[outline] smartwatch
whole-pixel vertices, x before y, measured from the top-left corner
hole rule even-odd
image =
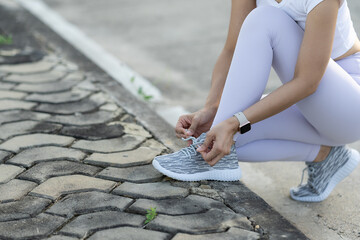
[[[249,121],[247,119],[243,112],[239,112],[233,115],[234,116],[238,119],[238,120],[240,124],[239,126],[239,130],[240,134],[243,134],[249,131],[250,129],[251,131],[251,125]]]

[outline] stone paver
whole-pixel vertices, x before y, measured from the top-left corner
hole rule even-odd
[[[110,194],[102,192],[86,192],[82,193],[78,193],[70,194],[65,197],[56,203],[46,211],[50,213],[55,214],[66,217],[71,217],[76,214],[81,214],[88,213],[96,211],[111,210],[123,211],[127,206],[133,202],[133,200],[129,198],[124,197]]]
[[[47,198],[54,200],[60,196],[64,194],[89,191],[96,190],[107,192],[111,190],[117,183],[110,181],[91,177],[80,175],[70,175],[68,176],[63,176],[50,178],[40,185],[31,191],[31,194],[35,196],[39,196]]]
[[[72,237],[61,235],[54,235],[51,237],[46,239],[49,240],[76,240],[79,238],[73,237]]]
[[[140,147],[135,150],[113,153],[104,154],[100,153],[94,153],[84,160],[84,162],[97,165],[104,166],[125,167],[141,165],[148,164],[152,162],[153,158],[161,153],[161,149],[154,149],[147,147]]]
[[[12,165],[5,164],[1,164],[0,167],[0,184],[5,183],[9,181],[25,170],[24,168]]]
[[[58,115],[48,118],[47,121],[71,125],[79,125],[81,126],[93,124],[98,124],[102,123],[107,122],[118,116],[123,112],[118,110],[114,112],[104,111],[97,111],[92,113],[80,114],[72,116],[68,116]]]
[[[60,129],[61,129],[62,126],[58,124],[50,123],[46,123],[30,120],[23,120],[25,121],[21,121],[10,123],[5,124],[1,126],[0,127],[0,138],[2,139],[6,139],[12,136],[14,136],[22,134],[35,133],[35,132],[42,133],[51,133]]]
[[[157,150],[162,151],[167,149],[164,145],[154,139],[149,139],[144,143],[141,145],[144,147],[148,147],[152,149],[156,149]]]
[[[98,86],[97,88],[90,80],[85,80],[76,85],[77,88],[90,91],[94,91],[98,90]]]
[[[20,149],[33,147],[45,145],[51,145],[66,146],[70,144],[74,141],[74,138],[65,136],[63,136],[48,134],[37,133],[35,134],[31,134],[27,135],[17,136],[8,140],[1,144],[0,145],[0,149],[1,149],[14,152],[18,152]]]
[[[36,239],[47,236],[54,231],[64,223],[66,219],[58,216],[54,216],[46,214],[40,214],[33,218],[12,221],[6,222],[0,222],[0,238],[11,239]]]
[[[38,61],[40,62],[33,63],[29,63],[10,65],[4,65],[0,66],[0,72],[13,73],[23,74],[27,74],[43,72],[48,71],[53,67],[54,67],[55,63],[53,63],[46,61]]]
[[[225,231],[228,227],[238,227],[250,231],[252,228],[250,221],[246,217],[242,215],[216,209],[211,209],[204,213],[197,214],[195,219],[193,215],[170,216],[164,215],[159,215],[152,221],[147,225],[148,229],[158,230],[175,233],[179,231],[187,233],[200,233],[221,232]]]
[[[166,199],[160,200],[140,199],[136,200],[136,202],[129,207],[130,211],[141,214],[146,214],[146,210],[150,207],[156,207],[156,212],[160,214],[175,215],[179,215],[200,213],[204,212],[210,209],[218,209],[222,210],[231,211],[226,205],[221,202],[215,200],[200,196],[190,195],[185,198],[179,199]]]
[[[140,144],[145,140],[145,137],[139,136],[127,135],[122,136],[124,137],[101,140],[96,140],[92,141],[88,140],[80,140],[76,142],[72,145],[72,148],[76,148],[78,149],[85,150],[93,152],[98,152],[107,153],[124,151],[133,149]],[[1,149],[1,144],[0,147]]]
[[[129,226],[140,227],[144,221],[144,216],[127,213],[123,212],[113,211],[103,211],[99,212],[81,215],[73,220],[60,230],[60,233],[69,234],[74,235],[81,238],[97,230],[114,227],[123,226]]]
[[[114,189],[113,193],[118,194],[124,196],[129,196],[135,198],[143,198],[156,199],[173,198],[186,197],[188,194],[188,190],[184,188],[176,187],[171,186],[168,182],[145,183],[140,184],[125,182],[115,189]]]
[[[2,82],[0,80],[0,89],[7,90],[11,89],[17,84],[12,83]]]
[[[16,110],[20,109],[29,110],[36,106],[38,104],[29,102],[19,100],[3,99],[1,100],[0,101],[0,111],[11,110]]]
[[[147,138],[151,137],[150,133],[147,131],[141,126],[134,123],[132,123],[120,122],[120,123],[124,128],[124,132],[129,134],[142,136]]]
[[[163,174],[162,174],[155,169],[151,164],[147,165],[141,166],[122,168],[108,167],[99,173],[98,172],[97,177],[104,179],[116,181],[126,181],[138,183],[154,182],[159,181],[163,178]]]
[[[258,233],[241,229],[239,228],[231,227],[227,232],[223,233],[216,233],[199,235],[195,235],[180,233],[176,234],[174,238],[171,239],[173,240],[207,240],[211,239],[232,240],[256,240],[260,239],[260,235]]]
[[[13,82],[18,83],[36,83],[51,82],[59,80],[65,76],[66,74],[67,73],[63,71],[53,70],[52,71],[39,73],[35,74],[26,75],[12,74],[4,78],[5,81]]]
[[[89,240],[101,240],[105,239],[110,240],[143,240],[147,239],[160,240],[165,240],[169,239],[170,235],[165,233],[154,231],[149,230],[130,227],[118,227],[120,228],[116,228],[104,230],[97,232],[90,237]]]
[[[24,110],[12,110],[10,111],[0,112],[0,124],[2,124],[15,121],[24,120],[42,120],[50,117],[50,115],[48,114],[35,112]]]
[[[71,237],[62,235],[54,235],[51,237],[46,239],[49,240],[77,240],[79,239],[75,237]]]
[[[115,111],[118,107],[116,104],[112,103],[108,103],[106,104],[101,106],[100,109],[100,110],[111,111]]]
[[[0,203],[3,202],[7,202],[17,200],[19,199],[29,192],[34,188],[38,185],[37,184],[33,182],[22,180],[16,179],[14,179],[4,184],[0,184]]]
[[[76,126],[78,127],[70,126],[66,126],[61,130],[61,134],[71,136],[78,138],[94,140],[97,140],[106,138],[110,138],[121,137],[124,133],[124,128],[120,125],[98,124],[93,124],[95,125],[83,126]]]
[[[74,89],[70,91],[57,93],[41,94],[34,93],[29,95],[24,99],[26,100],[33,101],[43,103],[51,103],[55,104],[64,103],[69,103],[78,101],[83,99],[87,97],[91,94],[91,92],[78,89]]]
[[[52,161],[50,162],[44,162],[37,164],[33,167],[25,172],[19,175],[18,178],[21,179],[33,181],[39,183],[43,182],[51,177],[69,175],[73,174],[90,175],[90,176],[94,175],[102,169],[94,166],[86,165],[81,163],[66,161]]]
[[[0,204],[0,222],[5,221],[15,220],[24,218],[28,218],[33,217],[38,214],[42,212],[51,202],[51,200],[47,199],[34,197],[30,196],[25,196],[25,197],[18,201]]]
[[[6,161],[9,163],[15,164],[27,167],[30,167],[36,163],[44,161],[57,160],[63,160],[63,159],[75,161],[79,161],[85,157],[86,155],[82,152],[78,150],[74,149],[67,148],[54,146],[45,146],[43,147],[39,147],[28,149],[26,149],[19,153],[14,157]]]
[[[3,163],[11,154],[12,153],[0,150],[0,163]]]
[[[24,98],[27,94],[22,92],[11,91],[7,90],[0,90],[0,99],[20,99]]]
[[[53,104],[47,103],[43,103],[34,108],[38,111],[49,113],[58,114],[68,114],[81,113],[93,111],[103,104],[104,104],[106,100],[100,97],[99,98],[99,94],[96,95],[96,94],[89,97],[76,102],[65,103]]]
[[[61,92],[69,90],[78,83],[71,80],[61,80],[61,81],[46,83],[33,84],[27,83],[22,83],[13,88],[14,90],[26,92],[37,93],[52,93]]]

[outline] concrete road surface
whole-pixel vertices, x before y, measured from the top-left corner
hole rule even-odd
[[[49,6],[79,28],[108,51],[126,63],[149,80],[160,89],[167,100],[167,104],[184,106],[188,111],[195,111],[203,105],[209,88],[212,69],[225,41],[230,9],[230,1],[214,1],[202,0],[192,1],[158,0],[154,1],[140,0],[105,0],[101,1],[93,0],[44,0]],[[313,204],[301,203],[290,200],[288,196],[288,191],[291,186],[296,186],[300,180],[304,163],[293,163],[274,162],[270,163],[240,163],[244,173],[243,181],[278,211],[312,239],[317,240],[360,239],[360,173],[359,169],[339,185],[325,202]],[[356,30],[360,34],[360,0],[348,0]],[[273,90],[279,85],[276,75],[272,72],[266,92]],[[351,145],[360,150],[360,142]]]

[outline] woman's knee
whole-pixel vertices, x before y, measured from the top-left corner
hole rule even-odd
[[[251,11],[246,18],[243,24],[244,25],[251,25],[251,27],[272,27],[281,26],[284,22],[289,21],[294,21],[293,19],[282,10],[278,8],[271,6],[261,6],[263,7],[258,7]]]

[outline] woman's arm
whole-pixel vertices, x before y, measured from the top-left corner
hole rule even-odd
[[[201,133],[206,132],[210,129],[212,123],[216,113],[229,69],[233,55],[240,29],[245,18],[256,6],[256,0],[232,0],[230,23],[226,43],[219,57],[218,58],[213,71],[211,86],[204,108],[194,113],[184,115],[180,116],[175,128],[175,130],[177,137],[184,137],[193,136],[198,137]]]
[[[249,121],[253,124],[276,114],[282,111],[315,92],[326,69],[330,58],[334,36],[339,4],[339,0],[325,0],[314,8],[307,16],[306,27],[305,32],[299,54],[293,79],[280,87],[267,96],[245,110],[244,113]],[[203,158],[211,165],[216,164],[224,155],[228,154],[232,141],[228,139],[237,132],[239,122],[234,116],[215,126],[207,135],[206,141],[199,150],[202,154]],[[213,144],[213,146],[209,152],[208,147]]]
[[[211,88],[206,101],[205,108],[212,109],[216,112],[218,106],[220,101],[221,96],[229,69],[230,65],[233,55],[239,33],[243,22],[246,17],[256,6],[256,0],[232,0],[231,13],[230,21],[229,26],[227,38],[225,45],[221,53],[218,58],[213,71],[212,77]]]

